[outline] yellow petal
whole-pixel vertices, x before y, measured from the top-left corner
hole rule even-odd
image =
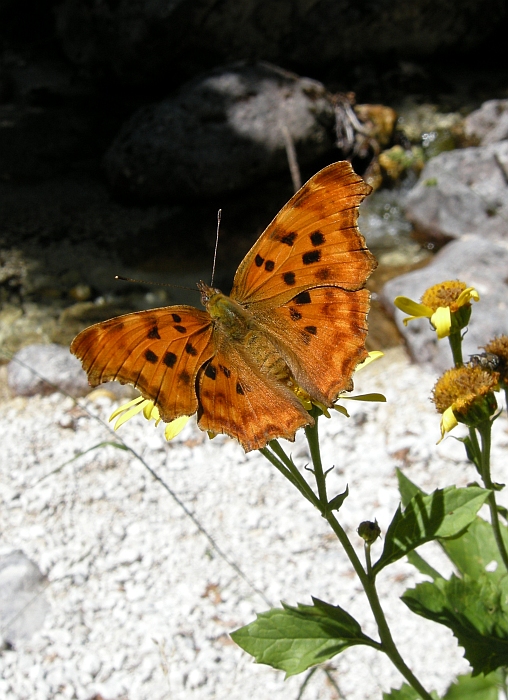
[[[472,287],[469,287],[462,291],[458,298],[456,303],[458,307],[462,306],[469,302],[471,299],[477,302],[480,300],[479,294],[478,294],[477,290]]]
[[[418,303],[404,296],[397,296],[394,301],[394,305],[400,310],[412,317],[404,320],[405,323],[416,318],[426,317],[429,318],[433,315],[433,310],[429,307],[423,304]]]
[[[164,433],[166,440],[170,440],[180,433],[187,423],[190,417],[188,416],[180,416],[166,425]]]
[[[137,405],[133,406],[127,410],[119,417],[114,426],[115,431],[122,425],[129,420],[135,415],[143,411],[146,400],[142,398],[142,402]],[[111,420],[113,416],[109,419]]]
[[[440,427],[441,427],[441,437],[438,443],[442,440],[447,432],[449,432],[458,425],[458,423],[454,413],[452,407],[448,407],[442,415]]]
[[[438,309],[432,314],[431,318],[431,322],[435,329],[439,340],[449,336],[451,327],[451,313],[449,307],[438,307]]]
[[[376,402],[386,402],[386,398],[383,394],[379,393],[371,393],[367,394],[352,396],[340,395],[339,397],[340,399],[349,400],[365,401]]]
[[[111,421],[120,414],[132,406],[146,400],[142,396],[138,396],[138,397],[119,407],[110,415],[109,421]]]
[[[356,372],[365,367],[374,361],[384,356],[384,353],[380,351],[372,351],[368,353],[367,358],[361,362],[356,366],[355,371]]]

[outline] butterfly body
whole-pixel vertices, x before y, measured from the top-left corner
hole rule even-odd
[[[198,412],[198,427],[213,433],[225,433],[238,439],[246,451],[262,447],[276,436],[294,440],[295,430],[314,421],[295,394],[303,395],[330,407],[340,391],[352,389],[351,376],[357,364],[365,358],[366,317],[369,306],[369,293],[362,287],[376,264],[357,228],[358,205],[371,189],[352,170],[348,162],[339,162],[320,171],[287,203],[254,245],[238,268],[230,297],[200,281],[198,285],[205,312],[190,306],[175,306],[128,314],[90,327],[75,337],[70,350],[81,359],[92,386],[111,380],[132,384],[156,404],[164,421]]]

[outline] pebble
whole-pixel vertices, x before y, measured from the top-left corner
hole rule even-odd
[[[61,426],[61,397],[57,395],[8,400],[0,405],[0,434],[4,435],[0,479],[0,555],[21,548],[49,579],[46,594],[51,606],[41,629],[0,656],[0,699],[87,700],[99,694],[108,700],[174,700],[261,697],[282,700],[297,697],[304,675],[284,680],[284,673],[257,664],[230,641],[228,634],[268,608],[267,603],[222,559],[179,506],[128,452],[104,447],[91,451],[37,484],[41,478],[87,448],[113,438],[105,425],[85,415],[75,422],[75,431]],[[116,435],[134,447],[185,504],[224,551],[243,570],[250,581],[276,605],[281,601],[310,603],[310,594],[347,608],[359,620],[368,634],[376,634],[362,595],[343,552],[327,531],[324,521],[258,453],[245,454],[234,441],[220,436],[210,441],[190,424],[174,443],[166,444],[154,427],[139,416],[125,424]],[[358,374],[355,393],[382,392],[387,396],[387,404],[348,404],[351,420],[337,415],[320,423],[324,464],[335,467],[328,477],[330,493],[340,493],[348,483],[350,494],[339,514],[360,556],[364,555],[355,530],[361,520],[376,518],[385,532],[397,505],[396,466],[427,491],[453,483],[463,486],[476,478],[474,468],[466,461],[460,443],[450,438],[437,445],[440,421],[428,399],[435,377],[394,352]],[[423,578],[403,561],[385,571],[378,581],[390,624],[409,665],[426,686],[443,694],[453,677],[469,668],[447,630],[411,614],[399,600],[402,592]],[[385,658],[370,649],[359,647],[332,660],[341,691],[348,700],[379,700],[382,692],[401,685],[402,679]],[[504,415],[494,424],[493,471],[497,481],[506,482],[507,421]],[[323,673],[317,672],[305,688],[305,700],[332,700],[335,696]],[[106,421],[116,404],[82,399],[83,405]],[[295,444],[286,446],[300,466],[308,462],[308,450],[300,435]]]

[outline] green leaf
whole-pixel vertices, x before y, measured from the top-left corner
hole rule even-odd
[[[408,684],[404,683],[400,689],[391,689],[390,693],[383,693],[383,700],[421,700],[420,694]],[[439,700],[439,698],[435,691],[431,691],[431,695],[435,700]]]
[[[466,528],[474,519],[477,512],[489,496],[489,491],[478,487],[458,488],[452,486],[444,489],[439,489],[428,495],[424,495],[420,492],[413,496],[403,512],[399,506],[386,533],[383,553],[373,568],[376,574],[385,566],[397,560],[425,542],[439,538],[453,537]]]
[[[313,598],[313,606],[300,604],[296,607],[283,604],[283,609],[275,608],[258,615],[255,621],[233,632],[231,636],[239,646],[254,657],[258,663],[263,663],[286,672],[286,677],[300,673],[312,666],[326,661],[350,646],[364,644],[379,649],[379,644],[362,633],[359,623],[343,609]]]
[[[406,507],[410,501],[416,494],[420,493],[423,495],[428,495],[412,482],[401,470],[397,468],[396,471],[396,475],[398,480],[399,490],[401,497],[402,506]]]
[[[407,558],[410,564],[412,564],[417,570],[435,580],[437,578],[442,578],[442,575],[435,569],[422,557],[415,551],[411,551],[407,554]]]
[[[329,509],[334,510],[339,510],[345,500],[350,493],[347,485],[344,492],[334,497],[328,504]]]
[[[467,531],[455,539],[442,540],[440,543],[447,555],[461,573],[470,575],[473,579],[485,573],[485,567],[493,561],[497,562],[497,568],[491,578],[498,577],[504,576],[505,570],[494,536],[491,525],[477,516],[470,525]],[[500,528],[505,545],[508,549],[508,528],[500,523]]]
[[[431,583],[426,582],[406,591],[402,597],[403,601],[413,612],[450,628],[465,651],[464,655],[473,668],[473,677],[481,673],[486,674],[502,666],[508,666],[508,576],[500,578],[484,572],[480,577],[474,579],[466,574],[462,580],[454,575],[449,580],[439,579]]]
[[[473,677],[470,675],[459,676],[456,681],[448,689],[443,700],[498,700],[498,690],[502,681],[500,672],[495,672],[485,676],[479,676]]]

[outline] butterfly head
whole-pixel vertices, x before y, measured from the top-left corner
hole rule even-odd
[[[201,294],[201,300],[204,307],[207,308],[211,298],[216,295],[221,293],[219,289],[211,287],[204,282],[200,281],[196,284]]]

